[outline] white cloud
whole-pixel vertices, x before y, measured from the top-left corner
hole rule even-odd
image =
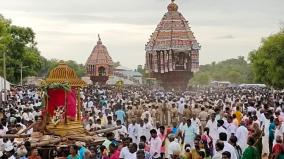
[[[139,64],[144,64],[144,58],[145,54],[144,47],[150,36],[166,11],[167,4],[169,4],[170,0],[88,0],[81,1],[75,0],[24,0],[0,0],[0,14],[2,14],[7,18],[12,19],[14,24],[18,25],[31,27],[36,33],[39,48],[44,56],[48,58],[69,59],[75,60],[83,64],[97,41],[97,34],[100,33],[103,41],[115,61],[119,61],[124,65],[131,68],[135,68]],[[179,6],[179,10],[189,22],[196,37],[202,46],[200,57],[201,64],[210,63],[213,61],[219,61],[227,58],[236,57],[241,55],[246,56],[250,50],[257,48],[262,37],[267,36],[278,31],[280,27],[279,24],[283,19],[284,11],[282,6],[284,6],[284,1],[280,0],[273,0],[269,1],[265,0],[241,0],[237,1],[219,0],[177,0],[176,2]]]

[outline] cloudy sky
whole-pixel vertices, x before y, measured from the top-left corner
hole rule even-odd
[[[139,64],[144,64],[145,60],[145,54],[144,47],[148,39],[167,10],[166,8],[171,0],[0,0],[0,14],[2,14],[7,18],[12,19],[13,23],[17,25],[30,27],[35,31],[39,49],[44,57],[50,58],[54,58],[67,60],[71,59],[84,64],[97,40],[97,34],[99,33],[102,39],[114,61],[120,61],[125,67],[134,68]],[[284,0],[175,0],[179,6],[179,10],[189,22],[194,33],[202,47],[200,54],[200,63],[205,64],[230,58],[239,56],[243,56],[247,57],[248,52],[258,47],[262,38],[277,32],[284,23]]]

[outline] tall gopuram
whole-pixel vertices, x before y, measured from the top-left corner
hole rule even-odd
[[[93,83],[94,84],[98,82],[101,85],[105,84],[109,77],[110,76],[112,75],[113,71],[113,63],[112,59],[109,54],[106,47],[102,43],[100,36],[98,34],[98,40],[97,44],[92,51],[91,54],[87,60],[86,65],[86,67],[87,73]]]
[[[146,53],[146,70],[150,78],[156,78],[158,82],[165,88],[179,88],[184,89],[187,85],[189,80],[193,75],[194,72],[198,71],[199,67],[199,54],[200,46],[193,34],[188,24],[188,22],[178,10],[178,5],[174,3],[174,0],[170,0],[173,1],[167,6],[168,11],[163,17],[156,29],[152,34],[148,42],[145,47]]]

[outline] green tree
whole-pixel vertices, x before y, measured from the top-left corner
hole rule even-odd
[[[241,56],[236,59],[230,59],[216,63],[217,62],[212,62],[212,64],[202,65],[200,67],[200,71],[193,75],[195,76],[190,80],[190,83],[195,84],[203,85],[209,83],[209,81],[215,81],[213,80],[220,81],[229,81],[233,83],[252,83],[253,81],[253,75],[251,65],[247,62],[243,56]]]
[[[79,64],[76,62],[72,60],[68,60],[67,62],[66,60],[67,65],[71,67],[76,73],[78,77],[82,77],[86,75],[86,70],[83,64]]]
[[[137,68],[137,72],[141,73],[143,77],[144,77],[146,73],[145,68],[144,69],[142,65],[138,65]]]
[[[232,70],[228,72],[226,76],[226,80],[227,78],[229,82],[230,81],[233,83],[238,83],[238,82],[243,80],[240,78],[242,78],[240,73],[234,70]]]
[[[122,65],[120,63],[118,60],[117,62],[113,62],[113,67],[115,68]]]
[[[205,73],[201,72],[199,73],[197,73],[194,78],[190,81],[190,84],[197,85],[208,85],[209,81],[209,75]]]
[[[56,59],[46,60],[45,58],[44,65],[41,70],[39,74],[39,76],[47,77],[49,72],[54,68],[59,65],[60,60]],[[83,64],[79,64],[76,62],[72,60],[67,60],[69,61],[64,61],[65,63],[75,71],[78,77],[82,77],[86,75],[86,70]]]
[[[21,65],[29,67],[23,69],[23,77],[28,76],[36,75],[41,68],[43,63],[43,58],[37,48],[36,49],[35,35],[31,28],[12,25],[11,21],[6,19],[0,15],[0,55],[1,61],[0,59],[1,64],[0,69],[1,75],[3,75],[3,56],[5,52],[6,64],[6,72],[7,80],[13,83],[17,83],[20,82],[20,75]]]
[[[266,38],[262,40],[261,46],[256,50],[255,50],[251,52],[250,51],[249,58],[252,64],[253,71],[255,75],[255,80],[266,84],[275,88],[284,88],[284,30],[281,30],[281,31]]]

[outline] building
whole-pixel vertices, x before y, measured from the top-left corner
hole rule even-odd
[[[141,85],[143,83],[142,78],[142,74],[136,71],[134,71],[128,68],[121,66],[119,66],[115,68],[113,72],[113,75],[109,77],[109,81],[108,79],[107,84],[113,85],[118,81],[124,81],[122,82],[126,85]]]
[[[26,85],[29,85],[40,86],[43,79],[42,77],[28,76],[30,77],[26,77],[24,80],[24,84]]]
[[[112,75],[113,71],[113,63],[112,59],[109,54],[105,45],[103,45],[101,39],[99,35],[97,44],[92,51],[91,54],[87,60],[86,65],[86,67],[87,73],[93,83],[94,84],[98,82],[100,84],[105,84],[109,77],[110,76]]]
[[[5,90],[5,80],[1,75],[0,78],[0,88],[1,92],[3,90]],[[6,80],[6,90],[10,90],[11,84],[10,82]]]
[[[199,67],[199,54],[200,46],[193,34],[188,24],[188,22],[178,10],[178,5],[174,3],[174,0],[167,7],[168,11],[163,17],[145,47],[146,53],[146,72],[150,78],[156,78],[160,85],[166,88],[185,88],[189,80],[193,75],[194,72],[198,71]]]

